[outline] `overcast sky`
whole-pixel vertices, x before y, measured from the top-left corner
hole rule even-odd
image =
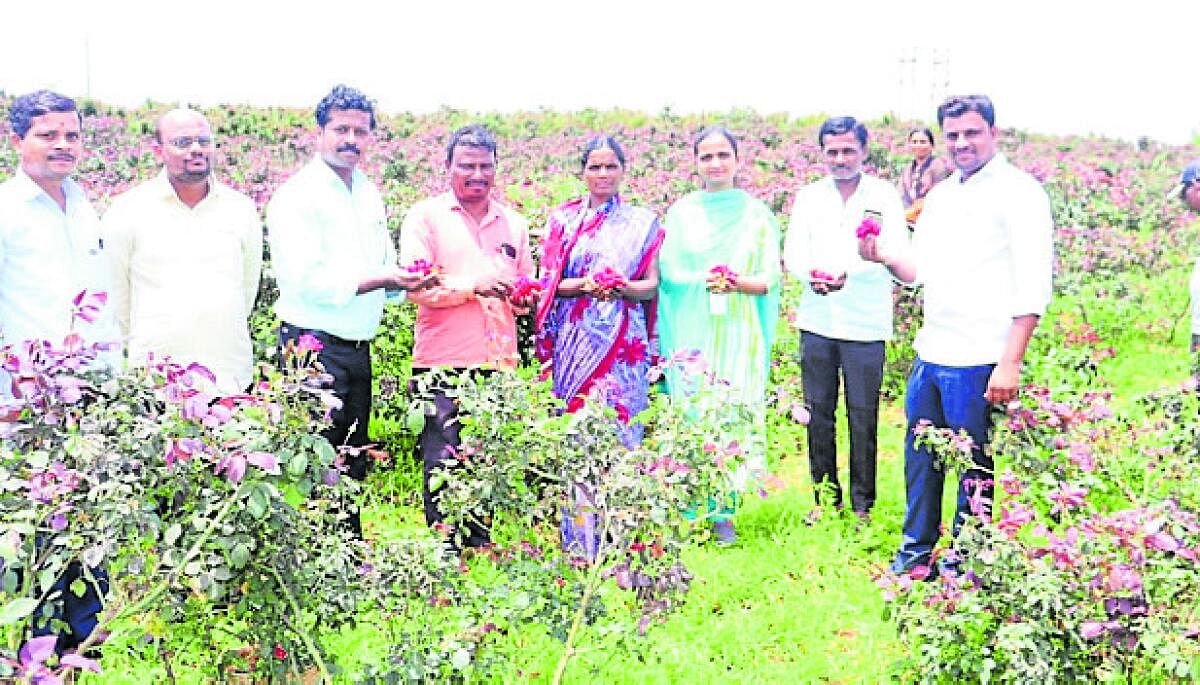
[[[12,0],[20,6],[4,8],[0,41],[0,89],[16,94],[44,86],[128,106],[151,100],[205,104],[240,102],[310,107],[337,81],[361,87],[387,111],[430,111],[444,105],[469,110],[614,108],[719,112],[742,106],[768,112],[851,114],[869,119],[890,111],[931,120],[933,98],[949,93],[987,92],[997,105],[998,124],[1049,133],[1095,133],[1128,138],[1147,135],[1172,143],[1189,142],[1200,130],[1200,80],[1196,76],[1200,5],[1162,0],[1115,3],[1063,1],[916,3],[863,1],[739,0],[732,2],[646,0],[487,2],[476,0],[278,2],[269,0],[31,2]]]

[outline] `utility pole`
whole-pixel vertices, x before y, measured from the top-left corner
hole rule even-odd
[[[898,61],[898,77],[897,114],[904,119],[929,119],[936,108],[949,94],[950,72],[950,52],[943,48],[931,48],[927,50],[916,47],[902,51]]]
[[[898,61],[898,77],[897,115],[902,118],[911,118],[918,102],[914,98],[917,85],[917,76],[918,54],[917,49],[913,48],[907,55],[903,51]]]
[[[930,74],[930,96],[929,111],[934,111],[939,104],[949,95],[949,84],[950,56],[948,50],[935,48],[932,54]]]
[[[85,32],[84,42],[85,90],[85,97],[91,99],[91,70],[90,47],[90,34]]]

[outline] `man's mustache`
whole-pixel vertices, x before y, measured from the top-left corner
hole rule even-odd
[[[337,152],[343,152],[350,151],[356,154],[361,154],[361,150],[355,144],[351,143],[347,143],[342,145],[337,148]]]

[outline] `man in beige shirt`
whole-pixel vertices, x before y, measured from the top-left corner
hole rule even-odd
[[[252,200],[211,178],[215,147],[211,126],[200,112],[179,108],[161,116],[156,125],[155,152],[164,165],[161,174],[117,197],[103,219],[103,237],[112,268],[111,302],[128,346],[129,364],[144,364],[148,355],[168,355],[178,363],[199,362],[216,376],[212,389],[222,395],[243,392],[253,381],[253,357],[247,321],[257,294],[261,268],[263,237],[260,218]]]

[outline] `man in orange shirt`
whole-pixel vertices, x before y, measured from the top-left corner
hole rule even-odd
[[[515,315],[524,303],[513,303],[511,296],[516,278],[533,274],[526,219],[489,196],[495,181],[496,141],[489,131],[478,124],[455,130],[447,147],[446,166],[450,182],[450,191],[415,204],[408,213],[401,228],[400,261],[407,266],[423,259],[437,267],[442,284],[408,295],[418,306],[412,362],[414,377],[435,369],[453,373],[472,373],[496,369],[514,369],[519,361]],[[428,487],[433,470],[451,464],[460,441],[456,406],[443,389],[430,388],[433,407],[426,414],[424,427],[417,444],[424,464],[424,506],[427,523],[431,525],[444,519]],[[467,523],[466,545],[476,547],[489,543],[488,529],[478,521]]]

